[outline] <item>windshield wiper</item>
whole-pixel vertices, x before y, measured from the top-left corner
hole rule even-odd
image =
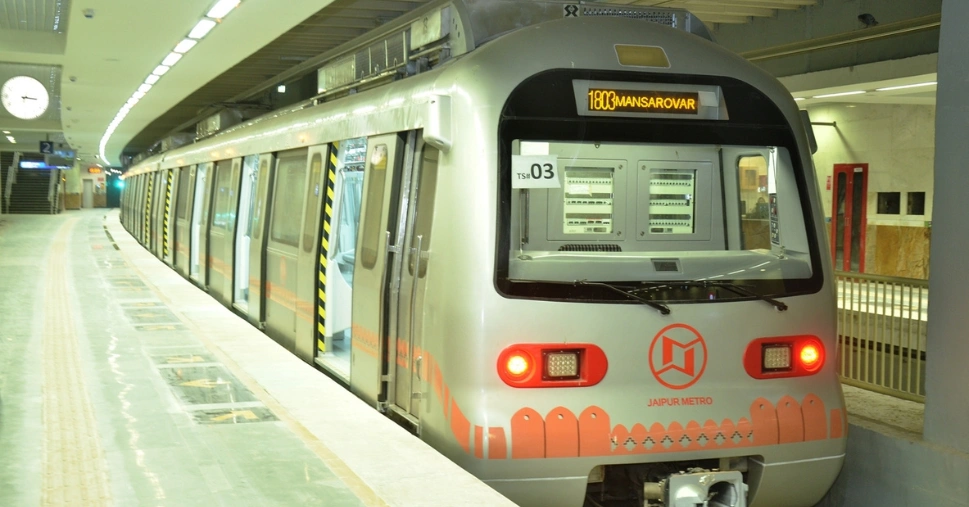
[[[779,311],[786,311],[789,307],[784,303],[768,296],[756,293],[739,284],[723,281],[705,281],[704,283],[709,286],[721,287],[739,294],[760,299],[771,304]]]
[[[610,284],[599,282],[590,282],[586,280],[576,280],[573,285],[583,285],[604,287],[646,305],[658,310],[663,315],[668,315],[671,311],[667,305],[649,300],[640,296],[636,295],[634,290],[625,290],[619,287]]]
[[[695,280],[693,281],[669,282],[641,289],[636,289],[635,292],[651,291],[660,288],[675,288],[676,286],[699,287],[714,287],[723,288],[744,296],[753,297],[762,300],[771,304],[779,311],[787,311],[788,305],[771,297],[753,292],[742,285],[731,282],[714,280]]]

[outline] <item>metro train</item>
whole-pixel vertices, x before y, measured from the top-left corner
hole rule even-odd
[[[835,297],[809,133],[791,96],[777,80],[714,42],[701,22],[684,10],[573,2],[450,0],[433,2],[342,47],[320,67],[317,97],[138,162],[126,172],[121,217],[125,228],[156,256],[306,362],[311,363],[512,500],[524,506],[810,506],[818,502],[836,479],[845,457],[847,420],[835,363]]]

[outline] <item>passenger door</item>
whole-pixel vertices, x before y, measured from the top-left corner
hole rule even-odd
[[[232,305],[244,313],[248,313],[250,265],[250,245],[252,241],[253,229],[252,217],[257,201],[257,183],[259,168],[259,155],[251,155],[244,158],[242,163],[241,186],[239,194],[238,218],[235,236],[234,283]]]
[[[423,365],[423,340],[421,335],[425,281],[427,271],[437,176],[439,150],[425,144],[417,150],[415,162],[408,187],[406,199],[402,199],[398,215],[406,218],[399,223],[403,233],[403,248],[399,257],[399,292],[396,305],[390,309],[396,322],[396,361],[391,365],[396,371],[393,404],[400,408],[400,412],[419,420],[420,404],[423,389],[420,371]]]
[[[393,348],[387,350],[389,336],[393,336],[385,310],[391,292],[388,287],[395,257],[390,249],[396,249],[399,243],[392,240],[392,231],[397,232],[398,198],[398,187],[404,142],[397,134],[369,137],[363,189],[364,198],[360,220],[362,224],[358,238],[353,276],[351,337],[352,343],[350,382],[351,391],[371,404],[382,406],[386,401],[388,390],[383,376],[390,374],[386,360],[393,361]]]
[[[247,314],[250,322],[261,328],[265,326],[266,286],[266,261],[267,231],[269,212],[272,206],[273,188],[274,162],[272,154],[264,154],[259,157],[259,166],[256,182],[257,187],[256,202],[251,216],[252,240],[249,245],[249,262],[248,305]]]
[[[209,190],[209,175],[213,163],[198,164],[195,181],[194,202],[192,220],[192,227],[191,262],[190,277],[204,288],[207,283],[205,275],[207,271],[208,239]]]
[[[265,292],[266,333],[290,352],[295,352],[295,342],[297,311],[297,263],[307,182],[307,152],[305,148],[278,153],[276,161],[274,193],[266,256],[266,278]]]
[[[328,145],[309,147],[309,171],[304,208],[301,239],[297,262],[297,310],[295,351],[297,356],[306,362],[313,363],[316,355],[317,329],[318,274],[320,263],[320,242],[318,236],[320,228],[321,204],[326,193],[324,163],[327,157]]]
[[[177,199],[177,195],[175,195],[176,182],[179,172],[177,169],[168,169],[166,172],[166,179],[167,183],[165,197],[163,225],[163,236],[162,257],[165,263],[170,266],[174,266],[174,251],[176,227],[176,221],[173,217],[174,210],[172,205]]]
[[[352,286],[360,219],[363,186],[367,152],[367,137],[342,140],[331,144],[326,173],[326,195],[324,199],[323,225],[320,229],[320,271],[318,277],[320,283],[317,322],[317,354],[316,363],[345,383],[349,383],[351,367]]]
[[[175,252],[175,268],[182,276],[189,277],[192,231],[190,210],[192,209],[193,185],[196,171],[195,166],[178,168],[176,204],[176,222],[175,233],[176,237]]]

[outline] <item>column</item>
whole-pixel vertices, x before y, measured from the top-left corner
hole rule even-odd
[[[926,440],[969,453],[969,310],[969,209],[969,152],[966,141],[969,136],[969,63],[965,48],[969,47],[969,3],[964,0],[944,0],[942,5],[936,117],[935,177],[932,218],[932,238],[930,264],[928,325],[927,330],[926,399],[924,436]]]

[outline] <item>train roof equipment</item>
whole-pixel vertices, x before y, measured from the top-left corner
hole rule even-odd
[[[626,5],[592,2],[579,2],[535,0],[440,0],[431,2],[397,18],[374,30],[305,62],[279,76],[280,80],[316,69],[318,86],[316,95],[300,103],[246,122],[247,124],[314,106],[320,103],[411,76],[434,68],[512,31],[541,23],[560,19],[609,16],[636,19],[659,24],[690,33],[711,41],[712,37],[706,26],[686,9]],[[207,128],[208,135],[198,137],[195,141],[218,133],[218,129]]]

